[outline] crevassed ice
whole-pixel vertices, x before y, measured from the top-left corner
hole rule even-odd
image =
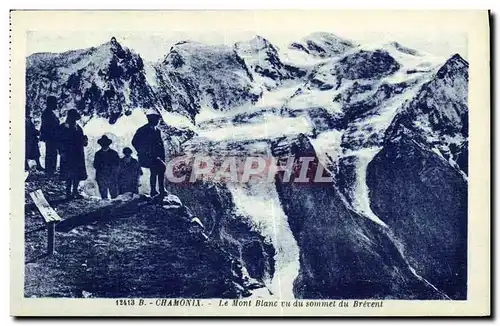
[[[369,163],[381,149],[381,147],[374,147],[360,150],[356,152],[357,159],[356,162],[356,178],[354,195],[352,199],[352,205],[355,211],[367,217],[371,220],[383,226],[387,226],[372,210],[370,206],[369,191],[366,181],[367,169]]]
[[[206,130],[200,131],[199,136],[212,140],[221,141],[229,139],[232,140],[258,139],[275,138],[280,136],[291,135],[302,133],[306,134],[312,132],[312,127],[308,119],[304,116],[296,117],[290,117],[284,118],[276,116],[267,116],[264,122],[260,123],[240,125],[229,125],[213,130]]]
[[[311,138],[310,141],[314,149],[319,160],[327,170],[330,168],[330,165],[338,160],[342,153],[342,146],[341,146],[343,131],[337,130],[330,130],[320,134],[315,138]],[[329,171],[334,174],[338,171]]]
[[[299,272],[299,248],[290,228],[287,217],[281,207],[277,192],[273,183],[261,182],[260,183],[236,184],[229,184],[228,187],[232,195],[237,212],[250,218],[256,227],[264,237],[270,239],[276,252],[274,257],[275,261],[275,273],[270,281],[269,279],[266,285],[272,294],[267,291],[256,291],[253,293],[254,297],[275,297],[279,299],[294,299],[293,284]]]

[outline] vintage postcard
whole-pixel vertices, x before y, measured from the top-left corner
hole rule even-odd
[[[10,86],[11,144],[11,314],[17,316],[486,316],[490,314],[490,144],[489,17],[487,11],[342,11],[320,10],[254,11],[15,11],[11,12]]]

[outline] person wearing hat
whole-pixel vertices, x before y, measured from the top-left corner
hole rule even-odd
[[[113,141],[104,135],[96,142],[101,146],[100,150],[96,152],[93,165],[96,171],[96,179],[101,197],[104,199],[108,199],[108,191],[111,198],[115,198],[118,194],[117,184],[116,180],[118,167],[120,160],[118,153],[109,147]]]
[[[165,194],[164,181],[166,168],[165,165],[165,150],[161,132],[158,127],[160,119],[159,113],[153,110],[151,110],[146,113],[148,123],[137,130],[132,140],[132,144],[138,154],[140,166],[149,169],[151,173],[150,178],[151,197],[157,196],[158,194],[163,197]],[[158,182],[158,192],[156,187]]]
[[[123,150],[124,157],[120,161],[117,178],[118,186],[118,190],[119,194],[123,194],[129,192],[138,194],[139,184],[139,178],[143,173],[140,166],[138,161],[131,156],[132,152],[132,149],[126,146]]]
[[[88,143],[88,139],[86,135],[84,135],[82,128],[76,123],[81,117],[76,109],[70,109],[67,113],[66,121],[59,127],[59,148],[61,157],[60,166],[61,175],[66,181],[66,195],[68,199],[75,198],[83,198],[78,192],[79,181],[87,179],[84,148]]]
[[[58,151],[59,132],[59,128],[60,122],[54,111],[57,109],[57,98],[54,96],[48,96],[46,100],[46,109],[42,112],[41,118],[40,141],[45,142],[45,169],[48,174],[52,174],[56,171]]]

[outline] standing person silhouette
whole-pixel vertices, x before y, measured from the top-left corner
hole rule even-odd
[[[108,199],[108,192],[112,199],[117,197],[118,193],[117,178],[118,167],[120,163],[120,159],[118,153],[109,147],[113,141],[104,134],[97,142],[102,148],[96,152],[93,165],[96,171],[96,179],[101,197],[103,199]]]
[[[87,174],[85,160],[84,148],[88,143],[88,138],[84,134],[82,128],[76,123],[81,117],[77,110],[72,109],[67,112],[67,119],[60,127],[60,142],[61,164],[60,168],[62,177],[66,180],[66,195],[68,199],[75,198],[83,198],[78,192],[79,181],[87,179]]]
[[[119,194],[123,194],[129,192],[137,194],[139,193],[139,184],[140,176],[143,174],[140,166],[138,161],[132,157],[132,151],[129,147],[125,147],[123,150],[124,157],[120,160],[117,179]]]
[[[44,170],[40,162],[39,139],[39,132],[36,128],[30,116],[25,117],[25,170],[29,170],[28,160],[34,160],[36,163],[36,169],[40,171]]]
[[[52,174],[56,171],[57,163],[59,134],[59,130],[60,122],[54,111],[57,109],[57,98],[53,96],[48,96],[46,100],[46,108],[43,112],[41,118],[40,140],[45,142],[45,169],[47,174]]]
[[[139,163],[141,166],[150,170],[150,178],[151,198],[160,195],[162,199],[165,194],[164,180],[166,168],[165,165],[165,150],[161,132],[158,127],[161,117],[158,112],[151,110],[146,114],[148,123],[137,130],[132,140],[132,144],[138,154]],[[155,189],[158,182],[158,191]]]

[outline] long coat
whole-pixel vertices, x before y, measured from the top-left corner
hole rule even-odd
[[[103,148],[96,152],[93,165],[96,171],[96,181],[108,181],[116,182],[116,178],[118,167],[120,163],[120,159],[118,153],[110,148],[104,152]]]
[[[143,174],[140,166],[137,160],[131,157],[129,160],[122,158],[120,161],[118,172],[117,181],[118,179],[119,192],[120,194],[128,192],[138,193],[139,181],[141,175]]]
[[[26,159],[36,159],[40,157],[40,154],[38,142],[39,131],[36,128],[33,122],[28,118],[26,118],[25,125],[25,151]]]
[[[41,119],[40,140],[46,142],[53,142],[58,141],[59,135],[59,130],[60,124],[59,120],[53,111],[48,109],[45,109],[42,114]]]
[[[135,134],[132,140],[132,144],[136,150],[138,154],[139,162],[142,167],[149,168],[153,167],[157,162],[157,158],[159,158],[165,162],[165,150],[160,130],[157,127],[153,127],[147,124],[138,129]]]
[[[87,146],[88,140],[84,134],[82,128],[78,125],[72,126],[64,122],[60,127],[60,133],[59,140],[61,157],[60,168],[61,174],[64,178],[68,179],[83,180],[87,179],[87,174],[85,160],[84,147]]]

